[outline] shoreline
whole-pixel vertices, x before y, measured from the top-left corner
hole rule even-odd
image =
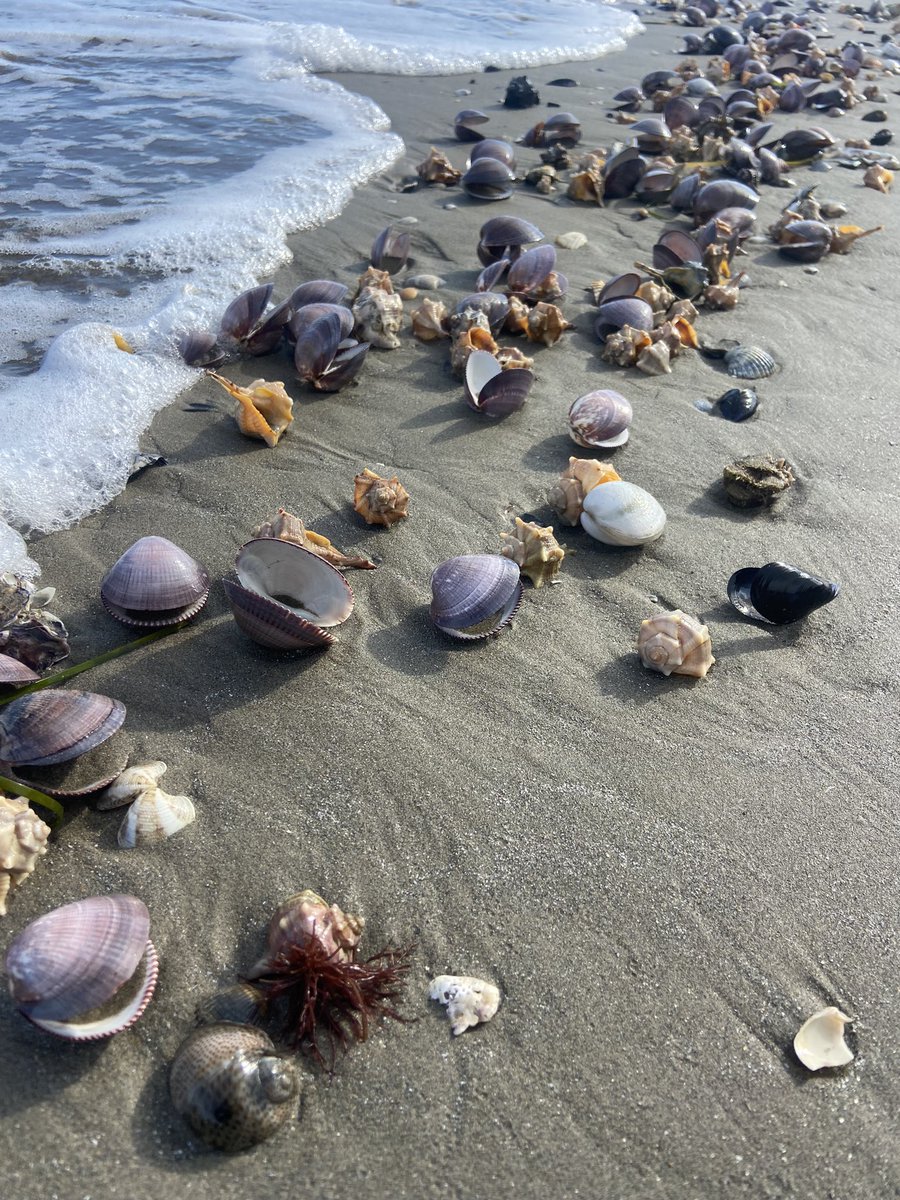
[[[570,286],[563,310],[577,328],[535,355],[536,383],[523,411],[498,424],[471,415],[446,365],[446,345],[416,343],[405,326],[399,351],[371,351],[357,385],[334,396],[304,390],[284,357],[228,364],[234,380],[283,379],[295,399],[294,424],[274,451],[241,437],[210,380],[158,414],[142,449],[166,456],[103,511],[32,544],[79,662],[129,638],[99,605],[98,579],[137,536],[162,533],[202,561],[216,580],[206,609],[188,630],[81,676],[81,685],[124,700],[133,761],[166,760],[168,787],[195,797],[197,822],[162,846],[123,853],[114,845],[119,816],[78,804],[0,925],[3,946],[35,916],[83,895],[126,890],[146,900],[162,969],[157,995],[137,1026],[107,1043],[69,1048],[26,1025],[0,987],[0,1063],[9,1088],[0,1108],[14,1150],[6,1180],[25,1195],[147,1198],[175,1179],[186,1195],[231,1200],[291,1186],[318,1200],[569,1196],[681,1198],[840,1195],[842,1200],[886,1200],[900,1185],[893,1113],[897,1104],[895,749],[887,737],[899,641],[893,618],[898,421],[893,391],[891,297],[898,273],[896,197],[863,189],[858,171],[795,174],[851,205],[847,221],[886,229],[810,274],[764,245],[750,246],[750,285],[734,312],[700,316],[703,338],[744,338],[773,351],[782,369],[760,385],[759,416],[736,426],[697,409],[730,383],[716,366],[687,353],[661,378],[610,368],[599,360],[586,284],[645,260],[665,220],[633,221],[634,201],[596,208],[522,191],[503,204],[472,204],[456,189],[394,190],[434,144],[460,166],[469,148],[453,140],[451,118],[460,107],[483,107],[497,136],[522,134],[552,100],[582,118],[584,150],[628,133],[604,116],[613,91],[673,62],[684,31],[648,12],[645,32],[602,60],[527,69],[541,90],[541,108],[509,113],[498,104],[515,70],[447,77],[326,76],[377,101],[408,148],[387,174],[360,189],[335,221],[291,238],[295,263],[275,276],[276,300],[307,278],[356,280],[375,236],[390,221],[412,216],[414,270],[440,272],[448,304],[473,288],[478,226],[505,213],[532,219],[548,237],[581,229],[588,246],[558,254]],[[169,1106],[165,1072],[199,1001],[254,962],[271,909],[306,886],[366,920],[365,947],[418,942],[403,1011],[416,1023],[380,1025],[339,1063],[332,1083],[304,1063],[300,1122],[237,1158],[205,1152]],[[433,630],[427,616],[430,570],[453,554],[496,552],[514,514],[552,520],[544,495],[576,449],[564,415],[574,397],[600,386],[622,390],[636,410],[630,442],[610,455],[619,473],[657,496],[670,520],[662,540],[638,552],[603,547],[578,529],[556,530],[569,549],[557,586],[527,592],[513,627],[485,645],[457,647]],[[282,504],[346,552],[375,557],[379,570],[350,575],[357,606],[326,653],[279,657],[254,646],[235,628],[219,582],[239,545]],[[770,629],[741,621],[723,595],[733,569],[777,558],[842,582],[840,598],[802,625]],[[678,606],[708,624],[717,661],[706,680],[664,679],[640,668],[633,646],[642,618]],[[854,1017],[857,1061],[831,1078],[809,1077],[790,1058],[791,1037],[808,1014],[832,1002]],[[750,513],[725,506],[717,490],[724,464],[748,453],[774,453],[794,463],[799,482],[772,510]],[[445,1013],[425,998],[429,979],[444,972],[479,975],[499,985],[504,999],[492,1023],[451,1040]],[[354,475],[365,467],[398,475],[412,496],[409,519],[386,531],[365,526],[350,508]],[[756,232],[763,233],[792,192],[764,189]],[[867,130],[857,109],[825,127],[842,139]],[[547,87],[561,73],[579,80],[579,88]],[[888,86],[891,124],[900,104]]]

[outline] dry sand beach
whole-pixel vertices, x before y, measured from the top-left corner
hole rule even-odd
[[[456,189],[395,190],[434,144],[461,166],[468,148],[452,139],[451,118],[463,104],[487,111],[495,136],[519,137],[541,113],[500,107],[512,70],[453,78],[336,77],[383,106],[408,149],[388,175],[361,190],[337,220],[294,238],[295,263],[275,279],[277,299],[307,278],[357,279],[374,237],[388,222],[410,217],[415,270],[439,272],[452,302],[473,289],[479,226],[502,211],[533,220],[548,238],[580,229],[589,244],[558,256],[571,285],[563,308],[576,329],[535,355],[536,383],[522,412],[496,424],[468,411],[442,345],[417,343],[405,327],[399,351],[371,351],[357,385],[333,396],[304,390],[283,355],[228,366],[233,379],[283,379],[296,399],[294,425],[275,450],[241,438],[217,385],[201,377],[192,393],[158,415],[144,445],[168,464],[142,473],[108,509],[32,546],[80,662],[129,636],[100,607],[98,581],[136,537],[162,533],[201,560],[218,582],[252,529],[283,505],[342,548],[375,558],[378,570],[351,574],[357,607],[327,652],[285,656],[256,647],[236,629],[219,583],[189,629],[83,675],[78,684],[123,700],[133,761],[165,760],[172,789],[195,797],[197,822],[160,848],[117,850],[118,816],[75,804],[33,877],[12,898],[0,946],[49,908],[87,895],[129,891],[146,901],[162,969],[155,1000],[132,1030],[105,1042],[70,1046],[31,1027],[0,994],[0,1071],[5,1190],[22,1198],[147,1200],[164,1189],[221,1200],[270,1195],[336,1200],[534,1197],[886,1200],[900,1191],[898,1004],[897,659],[897,199],[863,187],[860,171],[798,169],[792,177],[850,205],[848,221],[885,229],[808,273],[764,244],[749,246],[748,286],[735,312],[700,316],[704,339],[737,338],[768,348],[782,369],[759,385],[759,415],[736,425],[696,408],[731,383],[718,365],[688,353],[662,378],[611,368],[599,360],[587,285],[647,260],[664,219],[633,220],[634,200],[597,208],[522,188],[505,204],[475,203]],[[202,999],[254,962],[273,906],[305,886],[367,919],[364,948],[416,941],[401,1025],[389,1021],[339,1061],[333,1079],[305,1063],[299,1118],[258,1149],[231,1158],[205,1149],[171,1109],[166,1070]],[[528,591],[512,628],[481,644],[453,644],[429,623],[429,574],[444,558],[496,550],[515,514],[553,521],[545,493],[573,453],[564,418],[572,399],[599,386],[620,389],[635,407],[631,440],[611,455],[619,473],[657,496],[669,516],[663,539],[640,551],[601,546],[580,529],[556,529],[568,552],[557,585]],[[589,148],[628,134],[606,116],[613,92],[674,61],[683,33],[661,13],[647,14],[647,33],[603,60],[529,70],[543,97],[577,113]],[[797,625],[764,627],[739,617],[724,590],[733,570],[776,558],[841,582],[838,600]],[[717,662],[706,679],[665,678],[642,669],[633,647],[642,618],[679,607],[708,624]],[[721,495],[722,466],[752,452],[787,457],[799,482],[772,510],[736,510]],[[441,972],[477,975],[498,983],[504,998],[494,1021],[455,1039],[426,985]],[[790,1042],[805,1017],[831,1003],[850,1015],[854,1063],[813,1076],[795,1061]],[[399,477],[411,495],[409,519],[388,530],[366,527],[351,509],[354,475],[365,467]],[[793,192],[764,188],[756,231],[764,231]],[[840,138],[864,135],[863,105],[827,126]],[[886,78],[891,125],[900,122],[896,77]],[[830,21],[835,45],[851,35],[836,14]],[[578,89],[545,86],[567,74]],[[806,114],[777,125],[818,123]]]

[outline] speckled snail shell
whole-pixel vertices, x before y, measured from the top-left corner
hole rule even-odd
[[[268,1035],[251,1026],[222,1023],[199,1027],[183,1042],[170,1068],[169,1087],[174,1107],[200,1137],[212,1147],[231,1152],[246,1149],[274,1135],[291,1113],[299,1088],[299,1079],[291,1062],[279,1056]]]
[[[708,628],[696,619],[678,609],[643,620],[636,646],[643,665],[667,676],[677,674],[703,678],[715,661],[711,651],[711,643]]]

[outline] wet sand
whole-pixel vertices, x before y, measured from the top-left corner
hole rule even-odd
[[[374,237],[389,221],[411,216],[415,270],[440,273],[448,302],[473,289],[479,225],[504,211],[535,221],[548,237],[581,229],[588,246],[558,255],[571,284],[564,310],[577,327],[555,347],[536,351],[536,383],[523,411],[498,424],[469,413],[442,344],[422,345],[405,330],[400,351],[371,351],[357,386],[333,396],[303,390],[283,356],[228,367],[234,379],[284,379],[297,400],[294,426],[274,451],[242,438],[209,380],[158,416],[143,446],[169,463],[143,473],[111,507],[33,547],[80,662],[127,639],[97,599],[102,573],[137,536],[162,533],[196,555],[218,581],[253,528],[283,505],[344,549],[376,558],[378,571],[351,574],[357,605],[329,651],[298,656],[266,653],[238,633],[218,582],[202,615],[187,631],[88,673],[82,684],[124,700],[134,761],[165,759],[171,788],[196,798],[197,823],[160,848],[117,850],[118,816],[78,804],[0,927],[3,947],[34,916],[84,895],[126,890],[147,901],[162,968],[155,1000],[134,1029],[101,1045],[67,1046],[30,1027],[0,994],[0,1065],[6,1189],[16,1196],[147,1200],[168,1186],[194,1197],[439,1198],[802,1197],[881,1200],[900,1190],[898,1141],[896,724],[897,598],[896,199],[862,187],[861,172],[798,170],[793,177],[849,204],[848,222],[886,229],[809,273],[765,245],[749,246],[748,286],[735,312],[700,317],[704,339],[740,338],[771,350],[782,369],[761,385],[758,417],[738,426],[697,409],[730,384],[718,365],[686,353],[663,378],[609,368],[599,360],[586,285],[646,260],[665,219],[633,220],[634,200],[596,208],[522,189],[504,205],[470,202],[457,188],[398,193],[395,186],[435,144],[462,166],[467,150],[449,132],[459,107],[484,108],[497,136],[519,136],[546,108],[514,113],[499,107],[511,70],[446,79],[338,77],[381,103],[408,145],[404,159],[358,194],[337,221],[294,238],[295,263],[275,279],[278,299],[306,278],[356,280]],[[367,919],[364,949],[416,940],[403,1025],[382,1025],[328,1077],[306,1064],[299,1120],[260,1148],[233,1158],[204,1150],[170,1108],[166,1066],[191,1026],[196,1003],[254,962],[273,906],[306,886]],[[619,474],[654,493],[669,514],[664,538],[641,551],[605,548],[578,529],[556,529],[568,551],[557,586],[528,591],[512,629],[480,645],[457,645],[435,632],[427,616],[430,571],[452,554],[493,552],[517,513],[552,520],[545,493],[573,453],[564,415],[575,396],[604,385],[623,391],[636,410],[630,442],[612,455]],[[648,32],[619,56],[529,71],[543,96],[580,116],[586,148],[628,134],[605,117],[613,91],[673,61],[682,36],[662,15],[649,15]],[[841,582],[839,599],[797,626],[763,627],[742,620],[724,597],[733,570],[776,558]],[[667,679],[642,669],[633,648],[641,619],[678,606],[708,624],[717,661],[706,680]],[[771,511],[737,511],[720,494],[722,466],[750,453],[773,453],[793,463],[799,482]],[[429,979],[444,972],[477,974],[500,985],[504,1002],[492,1023],[452,1040],[444,1012],[425,998]],[[790,1043],[803,1018],[830,1003],[852,1016],[853,1065],[813,1077],[795,1062]],[[365,466],[400,478],[412,496],[409,519],[388,530],[365,527],[350,507],[354,475]],[[780,117],[778,125],[822,123],[842,138],[872,132],[859,107],[838,120]],[[792,192],[764,188],[757,228],[762,233]],[[215,401],[217,411],[185,411],[196,400]],[[890,125],[900,112],[890,78]],[[545,86],[564,74],[579,88]],[[835,41],[852,36],[834,16]]]

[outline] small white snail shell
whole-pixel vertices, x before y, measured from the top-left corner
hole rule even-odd
[[[708,628],[696,619],[678,610],[645,619],[641,624],[637,646],[642,664],[667,676],[673,673],[703,678],[715,661],[711,651],[711,643]]]

